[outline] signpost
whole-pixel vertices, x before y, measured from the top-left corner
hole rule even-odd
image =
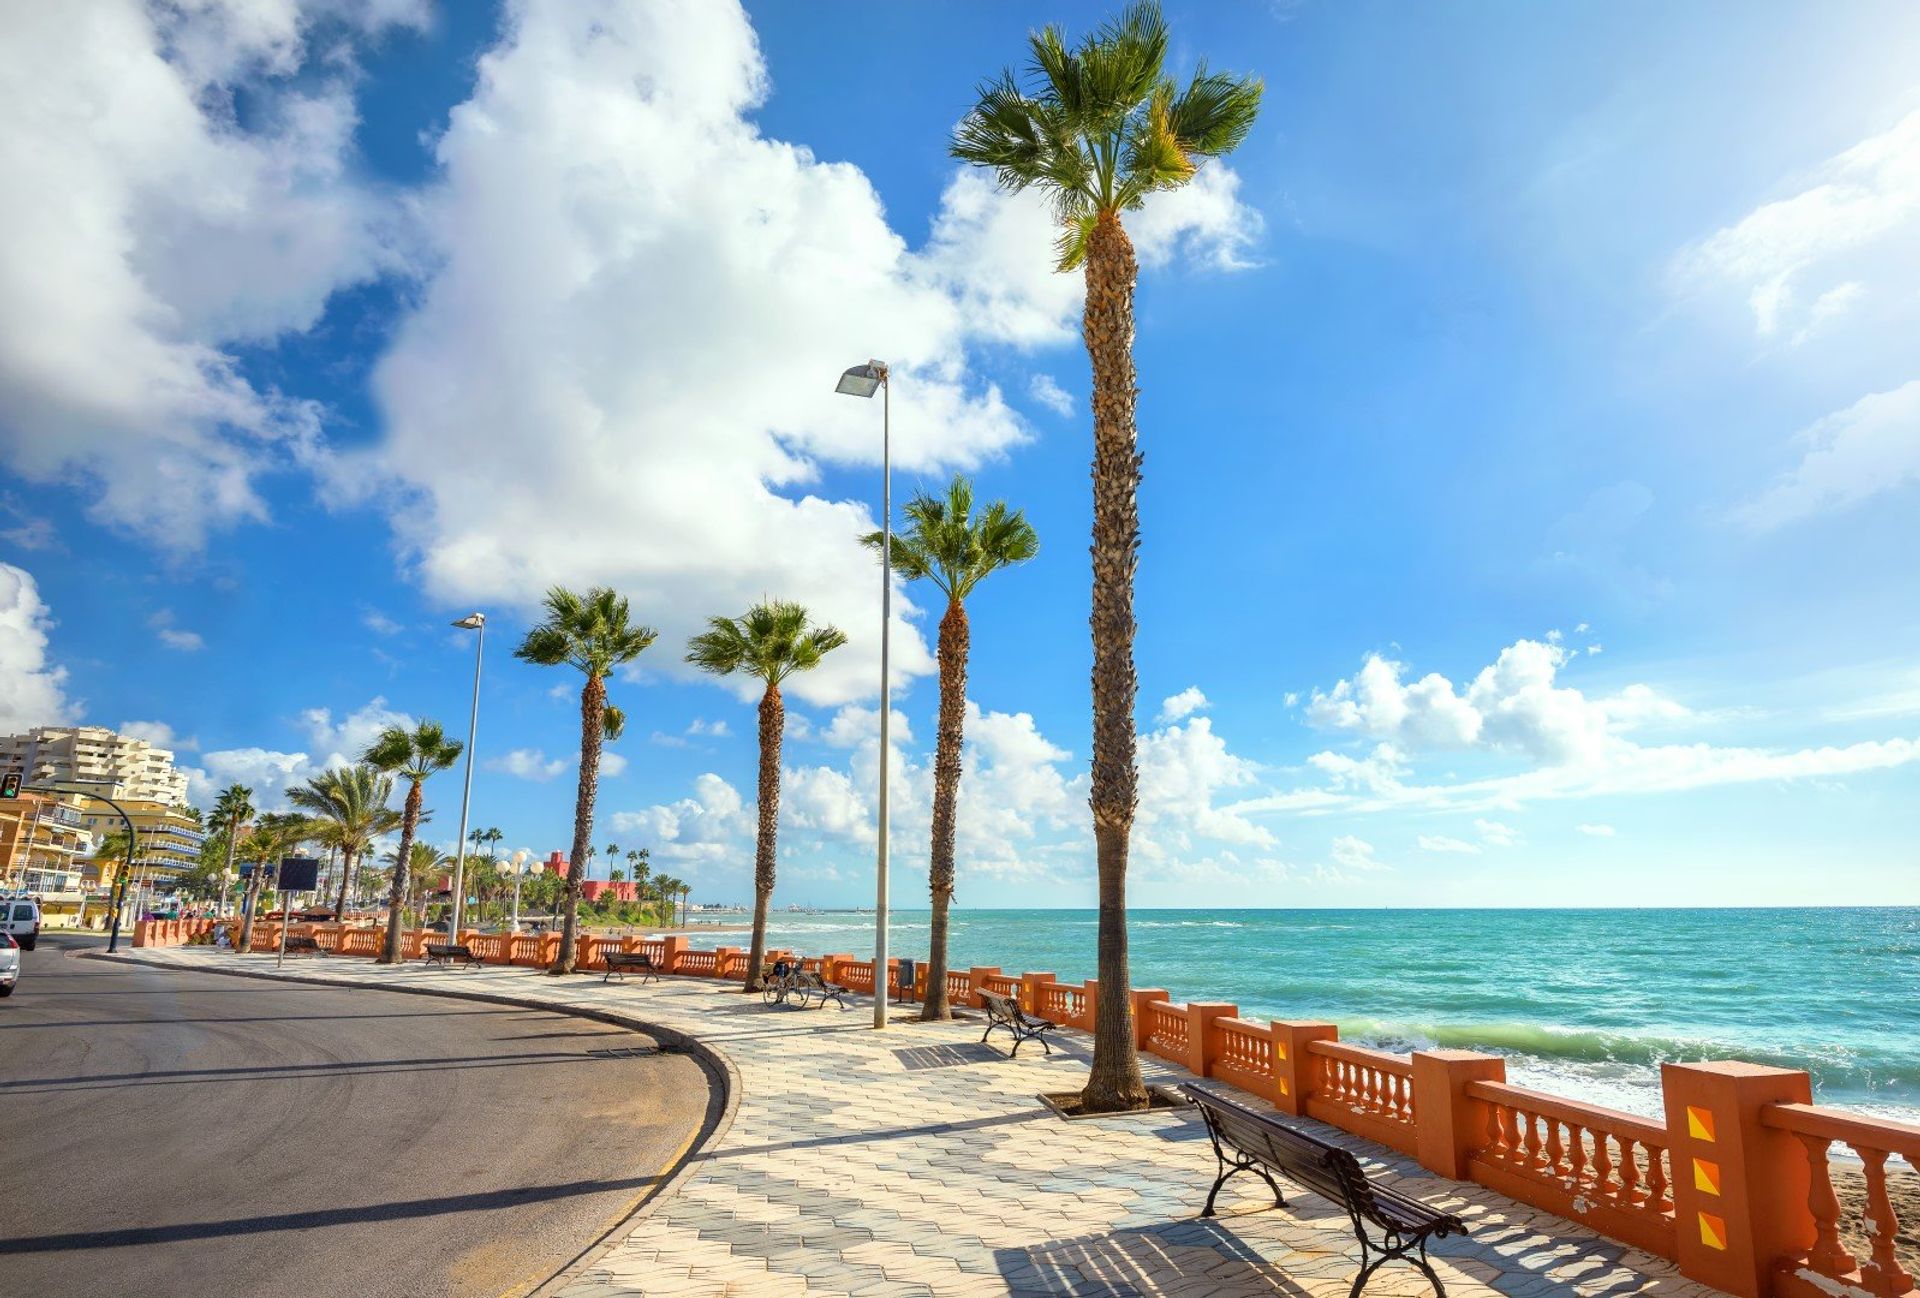
[[[319,858],[284,856],[276,869],[276,890],[279,894],[282,915],[276,968],[283,967],[288,930],[291,923],[291,909],[288,899],[293,893],[310,893],[318,888]]]

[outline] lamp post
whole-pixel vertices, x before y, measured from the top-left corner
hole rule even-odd
[[[523,848],[516,851],[510,859],[513,868],[514,886],[510,932],[517,934],[520,928],[520,902],[522,877],[531,854],[528,850]]]
[[[456,858],[452,879],[452,892],[448,936],[449,942],[457,942],[464,900],[464,861],[473,770],[481,669],[484,644],[485,614],[475,612],[451,624],[458,628],[476,630],[477,636],[469,732],[465,755],[465,774]]]
[[[889,668],[891,569],[890,444],[890,376],[887,364],[874,360],[845,370],[836,385],[836,393],[870,399],[878,389],[883,401],[883,484],[881,685],[874,979],[875,994],[874,1029],[886,1028],[888,1011],[889,758],[890,688]]]

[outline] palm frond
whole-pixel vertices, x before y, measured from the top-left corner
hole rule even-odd
[[[754,605],[738,618],[710,617],[708,631],[691,638],[685,661],[717,676],[744,672],[775,686],[796,671],[811,670],[825,653],[846,643],[845,634],[832,627],[812,628],[805,608],[797,603],[768,599]]]

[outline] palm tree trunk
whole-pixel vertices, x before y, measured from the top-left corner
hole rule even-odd
[[[940,685],[929,873],[931,899],[930,944],[926,991],[921,1017],[924,1022],[951,1018],[947,987],[948,953],[948,915],[955,882],[955,830],[958,790],[962,772],[964,708],[970,630],[962,602],[953,598],[941,620],[938,642]]]
[[[780,789],[780,767],[785,707],[778,686],[769,683],[759,706],[758,725],[760,752],[758,778],[758,818],[755,871],[755,908],[745,988],[751,992],[761,987],[761,968],[766,949],[765,932],[776,873],[777,826]]]
[[[240,937],[234,945],[237,953],[244,953],[249,950],[254,921],[258,903],[263,866],[262,862],[254,862],[244,900]]]
[[[352,853],[343,853],[343,865],[336,905],[334,909],[334,919],[336,923],[343,919],[345,903],[349,889]]]
[[[567,877],[567,889],[561,939],[555,963],[548,971],[554,974],[572,973],[575,969],[579,902],[589,853],[606,707],[605,683],[599,676],[589,674],[581,695],[581,746],[574,832]]]
[[[423,800],[420,780],[412,780],[404,804],[400,839],[397,847],[394,870],[389,896],[389,913],[383,951],[377,963],[396,964],[401,962],[401,937],[410,879],[411,850],[421,813]],[[457,936],[449,934],[449,940],[457,940]]]
[[[1085,1111],[1109,1112],[1144,1106],[1148,1102],[1135,1048],[1128,959],[1125,891],[1131,828],[1137,802],[1134,711],[1138,687],[1132,650],[1134,636],[1133,589],[1139,546],[1138,494],[1141,460],[1137,447],[1133,293],[1138,271],[1133,247],[1116,214],[1102,213],[1089,237],[1085,267],[1086,290],[1083,329],[1092,369],[1094,519],[1092,540],[1093,742],[1090,803],[1093,815],[1099,888],[1098,987],[1094,1057],[1082,1098]]]
[[[230,890],[236,857],[239,817],[235,816],[230,821],[228,829],[229,837],[227,845],[221,884],[221,900],[219,911],[223,918],[230,913]]]

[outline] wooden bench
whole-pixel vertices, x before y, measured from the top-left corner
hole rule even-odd
[[[602,956],[606,972],[602,983],[607,982],[617,974],[623,982],[628,972],[642,974],[642,983],[650,978],[657,978],[658,968],[648,955],[640,951],[608,951]]]
[[[305,935],[288,935],[285,942],[284,953],[288,955],[317,955],[325,953],[325,949],[321,947],[313,937]]]
[[[1424,1272],[1441,1298],[1446,1290],[1425,1256],[1429,1239],[1469,1233],[1459,1217],[1429,1206],[1368,1177],[1353,1154],[1287,1125],[1271,1112],[1264,1113],[1192,1084],[1180,1088],[1203,1114],[1220,1169],[1202,1215],[1213,1216],[1215,1200],[1222,1185],[1235,1173],[1251,1170],[1268,1183],[1281,1207],[1285,1202],[1270,1173],[1277,1173],[1334,1203],[1348,1213],[1361,1249],[1361,1268],[1349,1296],[1357,1298],[1374,1271],[1390,1260],[1408,1260]],[[1379,1231],[1379,1241],[1368,1238],[1367,1224]]]
[[[477,967],[481,962],[468,945],[463,943],[439,943],[429,942],[424,945],[424,963],[429,966],[440,964],[450,967],[456,962],[461,962],[468,970]]]
[[[844,998],[850,992],[849,988],[829,981],[818,971],[802,969],[795,974],[795,989],[801,994],[801,1007],[805,1009],[808,997],[817,996],[822,1007],[830,998],[842,1009],[846,1008]]]
[[[1012,998],[981,990],[978,994],[987,1013],[989,1024],[981,1039],[984,1044],[993,1031],[1004,1029],[1014,1038],[1009,1058],[1015,1058],[1021,1045],[1030,1040],[1040,1040],[1045,1053],[1050,1056],[1051,1050],[1046,1035],[1056,1026],[1046,1020],[1028,1017]]]

